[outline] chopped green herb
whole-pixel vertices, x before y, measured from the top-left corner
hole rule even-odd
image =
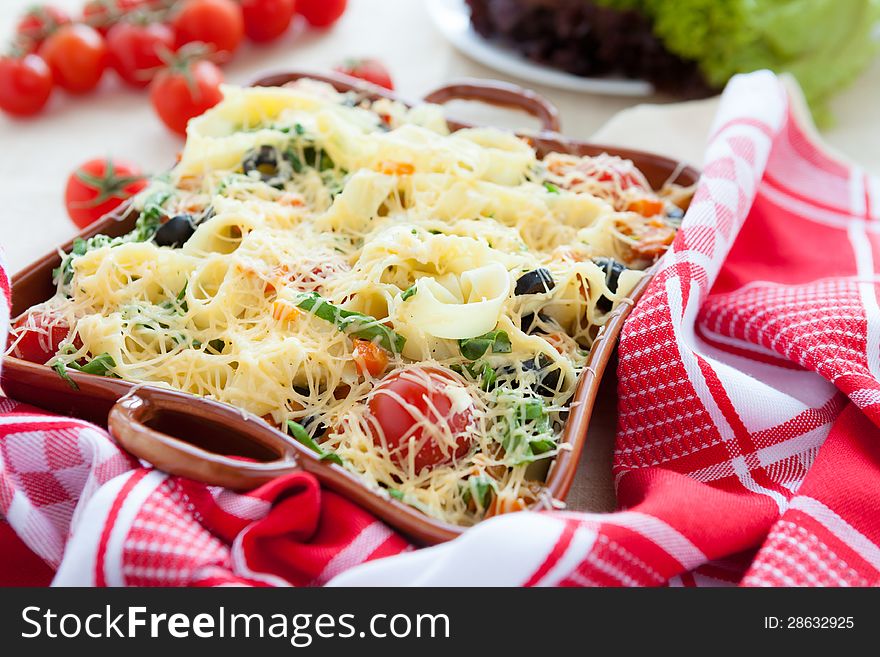
[[[554,442],[550,440],[543,439],[541,440],[530,441],[530,447],[533,453],[537,455],[553,450],[556,446]]]
[[[473,500],[479,512],[485,511],[488,507],[493,495],[496,491],[496,482],[484,474],[469,477],[466,483],[466,487],[463,493],[463,498],[466,503]]]
[[[505,331],[497,330],[472,338],[459,340],[459,346],[462,356],[470,360],[476,360],[484,355],[491,348],[492,353],[510,353],[512,346],[509,337]]]
[[[378,338],[379,344],[389,351],[400,354],[405,344],[405,338],[378,322],[376,318],[356,312],[343,309],[328,302],[316,293],[309,293],[301,296],[297,306],[336,326],[339,330],[353,335],[359,338],[372,341]]]
[[[397,500],[402,501],[404,498],[404,493],[397,489],[388,488],[388,492],[391,497]]]
[[[63,380],[67,382],[70,387],[74,390],[79,390],[78,385],[72,379],[67,372],[64,362],[58,361],[51,367]]]
[[[166,214],[163,208],[164,203],[171,197],[171,192],[167,190],[158,190],[148,196],[144,202],[143,209],[136,223],[135,230],[131,233],[130,241],[134,241],[141,242],[150,240],[161,225],[161,220]]]
[[[65,364],[63,361],[58,360],[52,365],[52,369],[75,390],[78,390],[78,386],[68,374],[67,369],[69,368],[82,373],[103,376],[112,375],[111,369],[116,366],[114,359],[107,353],[103,353],[82,366],[75,362]]]
[[[343,461],[337,454],[324,450],[309,434],[305,427],[295,421],[289,420],[287,424],[288,429],[295,440],[319,455],[322,461],[328,461],[339,465],[343,465]]]
[[[525,399],[520,407],[522,418],[525,420],[536,420],[541,419],[544,415],[544,406],[541,399]]]
[[[546,181],[543,184],[545,188],[549,193],[556,194],[560,194],[560,189],[554,184],[550,182]]]
[[[417,291],[417,285],[414,284],[405,290],[401,295],[401,301],[405,301],[415,295]]]
[[[495,371],[488,363],[484,363],[480,374],[481,384],[481,388],[485,391],[489,391],[495,387],[497,376]]]
[[[512,405],[513,411],[510,417],[504,417],[500,424],[501,432],[498,439],[505,451],[505,461],[513,465],[528,463],[552,455],[557,446],[552,429],[550,418],[543,401],[537,398],[524,398],[500,391],[498,399],[499,403]]]
[[[116,366],[114,359],[109,354],[105,352],[94,358],[86,364],[81,366],[74,362],[69,363],[67,367],[74,369],[82,373],[100,376],[106,376],[113,373],[109,371]]]
[[[458,364],[454,364],[450,366],[452,370],[462,375],[466,372],[474,379],[479,381],[482,389],[487,392],[491,390],[495,387],[497,376],[496,372],[489,363],[484,362],[480,363],[476,362],[463,365]]]

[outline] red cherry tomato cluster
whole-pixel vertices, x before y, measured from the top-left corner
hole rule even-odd
[[[16,26],[15,38],[9,53],[0,58],[0,110],[16,116],[32,116],[43,110],[55,87],[75,95],[94,91],[109,68],[128,84],[140,88],[151,86],[150,96],[159,118],[174,131],[183,134],[187,121],[219,102],[222,73],[217,65],[229,61],[246,37],[255,43],[266,43],[283,36],[298,13],[313,27],[326,28],[339,19],[346,9],[347,0],[87,0],[77,19],[46,3],[29,9]]]

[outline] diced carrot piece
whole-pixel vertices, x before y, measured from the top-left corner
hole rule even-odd
[[[664,209],[664,203],[658,200],[647,198],[643,198],[638,200],[630,202],[627,208],[630,211],[638,213],[645,217],[652,217],[661,214]]]
[[[286,322],[295,319],[300,313],[298,308],[286,301],[282,300],[276,300],[273,304],[273,317],[277,320]]]
[[[412,164],[408,163],[389,161],[382,161],[379,165],[379,172],[389,175],[410,175],[414,173],[415,169]]]
[[[528,502],[521,497],[512,500],[495,497],[490,504],[485,516],[487,518],[507,513],[522,511],[528,509]]]
[[[368,373],[374,377],[378,376],[384,372],[388,364],[388,357],[385,351],[380,347],[371,341],[358,339],[354,341],[353,358],[360,373],[364,376]]]

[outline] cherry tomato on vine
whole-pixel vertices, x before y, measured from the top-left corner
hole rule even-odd
[[[79,228],[84,228],[113,210],[126,200],[141,191],[147,184],[146,178],[136,166],[120,160],[98,158],[90,160],[77,167],[68,179],[65,191],[65,205],[71,219]]]
[[[337,21],[343,14],[347,6],[347,0],[298,0],[297,5],[297,13],[301,14],[311,26],[322,28],[328,27]]]
[[[244,20],[241,6],[232,0],[184,0],[173,19],[173,26],[176,32],[178,47],[191,42],[201,42],[213,48],[217,60],[222,62],[228,60],[241,43],[244,35]]]
[[[124,81],[133,86],[145,88],[164,65],[161,54],[173,52],[175,41],[174,31],[168,26],[161,23],[151,23],[134,20],[124,19],[109,29],[106,37],[110,64]]]
[[[82,21],[106,35],[110,28],[122,18],[132,12],[142,7],[149,6],[151,0],[88,0],[85,4],[82,11]]]
[[[35,5],[26,11],[19,21],[16,27],[16,35],[36,49],[42,44],[45,39],[60,27],[71,23],[71,17],[63,10],[47,5]]]
[[[411,445],[417,449],[413,457],[415,472],[464,457],[470,447],[468,432],[474,421],[474,407],[472,402],[468,403],[468,392],[451,374],[436,368],[411,367],[388,375],[372,392],[368,401],[369,412],[381,429],[382,436],[374,436],[376,446],[386,445],[392,459],[402,467],[407,467]],[[441,443],[448,442],[451,437],[454,445]]]
[[[72,93],[83,93],[93,90],[98,84],[108,64],[107,46],[103,37],[95,29],[83,24],[72,24],[61,27],[44,42],[39,52],[51,69],[56,84]]]
[[[172,131],[185,136],[187,123],[190,119],[203,113],[222,100],[220,86],[223,81],[222,71],[211,61],[195,58],[187,53],[185,46],[168,68],[162,70],[154,79],[150,87],[150,95],[153,106],[160,118]]]
[[[383,63],[374,58],[362,58],[358,59],[350,59],[339,65],[333,68],[338,72],[367,81],[378,86],[393,90],[394,86],[389,72]]]
[[[0,57],[0,109],[10,114],[18,116],[31,116],[41,111],[46,104],[52,92],[53,82],[51,70],[42,58],[34,54],[27,54],[21,57]]]
[[[255,42],[262,43],[271,41],[281,36],[289,27],[296,12],[296,4],[294,0],[241,0],[241,5],[245,32],[248,38]]]

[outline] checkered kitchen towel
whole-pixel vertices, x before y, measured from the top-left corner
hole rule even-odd
[[[855,166],[827,155],[799,122],[799,105],[771,73],[758,73],[733,79],[725,93],[708,150],[699,190],[663,267],[625,327],[620,345],[619,424],[613,469],[623,510],[612,514],[520,513],[490,519],[448,544],[418,551],[369,515],[300,473],[243,496],[141,468],[117,449],[102,430],[79,421],[58,418],[7,400],[0,408],[0,508],[24,546],[8,532],[0,532],[0,553],[20,555],[37,576],[48,577],[35,552],[54,571],[57,584],[320,584],[332,579],[332,584],[659,585],[864,585],[877,583],[880,562],[880,317],[875,260],[880,260],[880,185]]]

